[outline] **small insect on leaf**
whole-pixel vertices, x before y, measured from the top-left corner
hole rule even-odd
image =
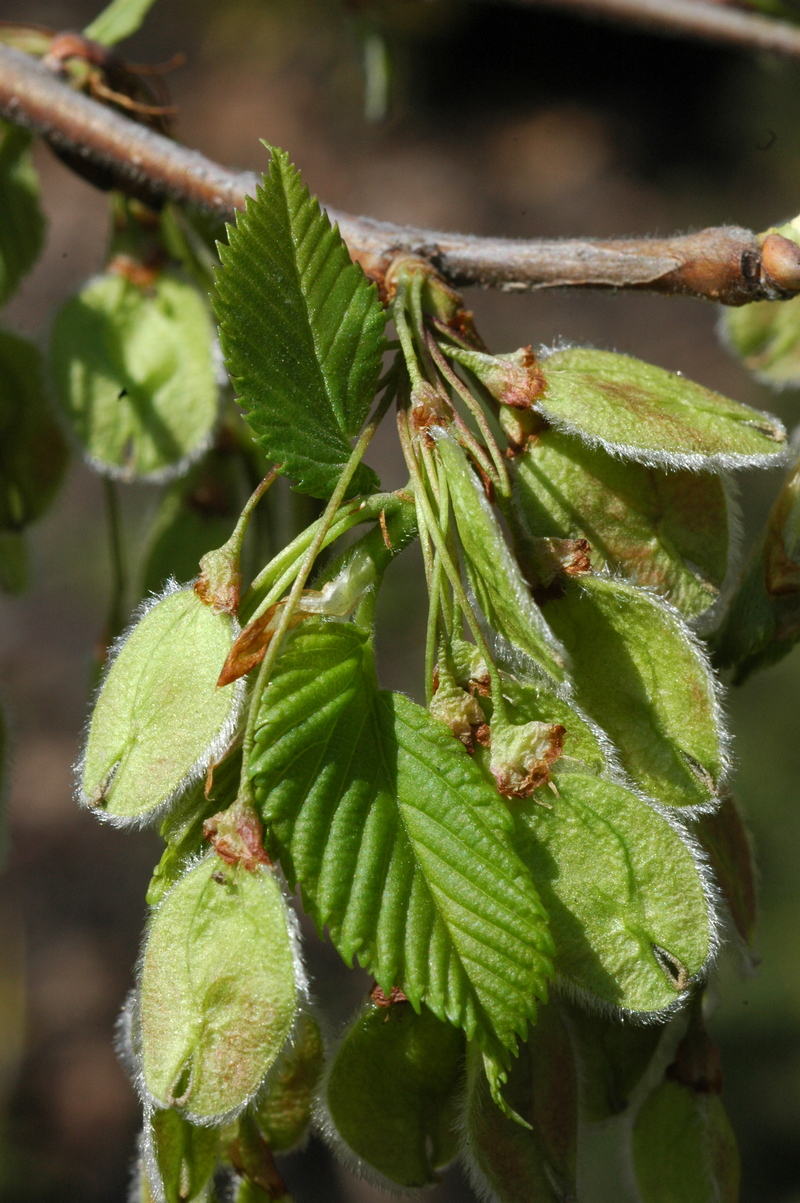
[[[534,405],[553,426],[619,456],[648,464],[709,471],[751,466],[768,466],[782,454],[787,434],[778,419],[728,399],[680,376],[630,357],[603,351],[576,348],[554,352],[539,361],[546,385]]]
[[[90,463],[101,473],[123,480],[163,480],[179,474],[207,448],[218,414],[218,388],[213,353],[214,330],[205,302],[197,290],[177,276],[164,272],[144,287],[121,272],[109,272],[90,281],[78,295],[69,300],[56,317],[51,340],[51,365],[60,401],[76,439]]]
[[[211,760],[223,752],[234,730],[242,694],[235,686],[217,689],[219,670],[233,642],[234,628],[231,618],[204,605],[192,589],[171,590],[150,606],[113,655],[92,714],[80,776],[81,799],[102,816],[121,823],[147,821],[174,802],[192,781],[204,774]]]
[[[418,1014],[406,999],[379,1006],[372,1000],[344,1035],[332,1063],[326,1086],[325,1103],[334,1132],[360,1164],[402,1187],[421,1187],[438,1181],[436,1171],[455,1158],[459,1146],[455,1132],[458,1096],[463,1077],[465,1043],[462,1032],[436,1018],[426,1007]]]
[[[600,777],[559,770],[555,766],[554,779],[558,793],[549,809],[538,805],[535,797],[514,803],[517,828],[516,846],[537,884],[549,916],[555,947],[556,980],[563,980],[570,989],[628,1011],[654,1013],[673,1005],[704,967],[716,944],[713,920],[701,876],[689,847],[665,818],[625,788]]]
[[[213,852],[180,879],[155,912],[146,937],[139,990],[140,1058],[144,1091],[157,1107],[179,1106],[189,1118],[201,1123],[221,1122],[243,1108],[253,1098],[290,1037],[303,984],[299,982],[291,923],[281,889],[272,871],[261,865],[250,871],[242,865],[230,866]]]
[[[229,246],[221,245],[215,305],[226,362],[245,414],[269,460],[279,463],[301,492],[327,498],[334,489],[374,397],[382,362],[386,315],[379,302],[376,288],[351,260],[344,241],[283,151],[273,148],[269,172],[233,226],[228,226]],[[375,473],[362,465],[351,480],[350,495],[377,488]]]
[[[569,1036],[554,1001],[540,1009],[539,1017],[512,1066],[503,1092],[506,1102],[526,1126],[509,1117],[493,1102],[481,1060],[472,1048],[468,1057],[468,1074],[464,1105],[462,1144],[472,1181],[479,1195],[503,1203],[561,1203],[575,1199],[578,1125],[578,1082]]]

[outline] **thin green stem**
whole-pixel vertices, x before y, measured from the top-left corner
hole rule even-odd
[[[251,696],[243,743],[243,760],[239,796],[252,804],[253,800],[248,773],[249,761],[254,741],[256,724],[261,700],[310,573],[348,488],[366,450],[394,396],[393,390],[387,390],[375,410],[372,417],[359,438],[345,466],[318,524],[318,528],[307,550],[287,600],[282,608],[279,621],[259,670]]]
[[[414,345],[413,336],[405,314],[407,287],[405,283],[401,281],[398,285],[392,307],[392,315],[397,331],[406,365],[414,389],[425,382],[421,373]]]
[[[510,497],[511,489],[505,461],[492,432],[480,403],[451,367],[432,335],[428,332],[427,339],[429,352],[443,378],[447,381],[462,399],[478,425],[494,465],[498,479],[496,483],[499,492],[505,497]]]
[[[116,484],[108,478],[103,478],[103,485],[105,498],[111,569],[111,589],[105,636],[105,641],[107,648],[117,638],[124,628],[125,622],[124,604],[127,587],[127,576],[118,489]]]
[[[399,411],[398,416],[398,431],[405,458],[414,486],[414,492],[421,520],[420,529],[425,526],[450,582],[454,597],[464,614],[472,635],[486,662],[491,682],[493,704],[498,715],[505,716],[506,711],[501,680],[490,651],[465,592],[457,566],[451,558],[447,543],[438,526],[414,452],[406,411]]]

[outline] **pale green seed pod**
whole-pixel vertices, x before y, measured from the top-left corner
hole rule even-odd
[[[663,1080],[643,1104],[635,1120],[632,1135],[633,1166],[642,1203],[739,1203],[740,1162],[736,1140],[720,1097],[722,1082],[718,1051],[703,1026],[701,995],[696,995],[692,1002],[689,1027]]]
[[[739,1157],[735,1138],[721,1099],[715,1092],[697,1093],[678,1082],[666,1078],[643,1105],[633,1129],[633,1157],[637,1183],[642,1203],[737,1203],[739,1196]]]
[[[272,1074],[265,1092],[259,1099],[255,1108],[255,1117],[259,1128],[273,1151],[280,1153],[289,1151],[303,1141],[311,1122],[317,1088],[323,1074],[325,1054],[325,1045],[320,1025],[312,1014],[305,1012],[299,1015],[291,1041]]]
[[[457,1153],[456,1123],[458,1089],[463,1076],[464,1036],[455,1028],[439,1020],[425,1007],[418,1015],[408,1000],[389,1001],[375,990],[372,997],[381,999],[380,1006],[371,1001],[346,1032],[333,1061],[325,1088],[325,1125],[337,1151],[368,1175],[371,1171],[401,1187],[418,1187],[437,1182],[436,1170],[447,1164]]]
[[[602,1121],[625,1111],[632,1095],[652,1062],[665,1031],[665,1024],[637,1024],[617,1014],[608,1015],[588,1010],[574,1003],[559,1000],[558,1007],[571,1036],[579,1068],[581,1116],[588,1121]]]
[[[136,1024],[136,1038],[140,1088],[146,1100],[158,1107],[179,1107],[192,1122],[217,1125],[239,1113],[255,1097],[290,1037],[305,983],[296,948],[294,925],[276,878],[267,866],[228,865],[213,852],[183,875],[155,912],[148,931],[141,964]]]
[[[143,1170],[151,1197],[158,1203],[188,1203],[207,1198],[210,1181],[216,1167],[220,1143],[220,1132],[216,1128],[193,1125],[173,1109],[157,1109],[146,1115],[142,1143]]]
[[[160,481],[179,475],[208,447],[218,413],[218,388],[213,349],[214,331],[206,305],[199,291],[175,275],[163,272],[143,288],[121,271],[98,276],[60,310],[53,327],[51,363],[58,394],[69,423],[89,462],[99,471],[114,478]]]
[[[101,816],[119,824],[145,822],[159,817],[206,768],[209,762],[223,752],[235,730],[242,694],[242,685],[217,687],[217,677],[234,640],[235,626],[230,616],[213,612],[192,590],[173,587],[145,609],[135,626],[115,649],[92,714],[84,757],[78,767],[79,798]]]
[[[501,1203],[568,1203],[576,1201],[576,1173],[578,1118],[577,1078],[570,1040],[555,1004],[540,1007],[537,1024],[530,1029],[527,1042],[519,1046],[519,1057],[512,1063],[503,1095],[508,1108],[516,1114],[516,1120],[504,1112],[493,1102],[480,1055],[475,1048],[470,1049],[463,1124],[463,1149],[474,1187],[482,1197]]]

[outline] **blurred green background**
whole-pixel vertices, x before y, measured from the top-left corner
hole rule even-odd
[[[441,0],[391,0],[375,5],[324,0],[159,0],[145,29],[124,47],[133,62],[159,62],[185,50],[186,65],[170,77],[181,139],[229,165],[262,169],[266,157],[258,138],[286,147],[324,201],[386,219],[475,232],[525,236],[665,233],[727,222],[761,229],[800,211],[800,64],[584,22],[513,4]],[[137,1104],[112,1051],[112,1027],[130,981],[143,919],[145,886],[158,851],[153,835],[113,832],[73,806],[70,773],[86,713],[92,655],[105,618],[109,573],[100,481],[75,462],[59,506],[35,531],[32,590],[20,600],[0,599],[0,680],[13,723],[13,775],[9,801],[10,858],[0,893],[0,1195],[11,1203],[107,1203],[124,1199],[137,1122]],[[722,960],[712,1029],[723,1050],[727,1103],[743,1150],[745,1203],[800,1203],[800,652],[728,696],[738,758],[737,791],[754,833],[761,876],[760,969],[742,979],[733,955]],[[467,294],[487,343],[496,350],[563,339],[630,352],[799,424],[800,397],[788,391],[775,397],[756,385],[716,342],[716,309],[692,300],[575,292],[528,296],[472,293]],[[50,233],[46,254],[4,314],[5,324],[44,342],[57,305],[103,262],[108,201],[38,148]],[[382,605],[381,666],[386,683],[419,694],[423,618],[420,570],[412,554],[394,565]],[[382,1196],[333,1164],[323,1146],[313,1141],[305,1157],[288,1159],[285,1173],[299,1203],[367,1203]],[[316,942],[310,953],[316,992],[328,999],[334,1023],[349,1016],[365,986],[363,976],[344,973],[331,949]],[[0,18],[79,30],[101,6],[88,0],[0,0]],[[158,503],[156,489],[132,486],[124,493],[125,538],[134,557]],[[746,539],[754,537],[777,486],[777,479],[745,473],[739,478]],[[370,456],[388,488],[404,481],[389,430],[378,437]],[[427,1197],[442,1203],[473,1199],[457,1172]],[[383,45],[390,51],[392,77],[387,99],[383,89]]]

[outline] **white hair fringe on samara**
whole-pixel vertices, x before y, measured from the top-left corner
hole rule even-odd
[[[219,758],[227,749],[236,733],[247,688],[246,677],[234,682],[231,708],[225,722],[209,745],[198,757],[181,782],[157,807],[143,815],[128,817],[113,815],[93,804],[83,789],[83,776],[93,713],[117,657],[135,628],[161,601],[178,592],[191,592],[194,584],[182,585],[171,577],[161,591],[144,599],[136,609],[123,633],[116,638],[108,652],[101,679],[92,696],[87,717],[82,730],[82,750],[72,769],[73,793],[77,804],[88,809],[100,820],[116,827],[137,830],[154,825],[161,821],[186,794],[190,788],[202,778],[211,762]],[[231,615],[232,636],[236,639],[240,629],[237,620]],[[111,781],[117,767],[112,770]]]
[[[707,456],[694,452],[678,452],[641,447],[634,444],[614,442],[588,432],[571,422],[548,410],[538,398],[533,407],[556,429],[565,434],[578,438],[592,448],[601,449],[614,458],[633,461],[654,468],[718,473],[755,467],[777,466],[786,463],[791,451],[787,446],[776,449],[775,455],[718,452]],[[537,347],[537,357],[543,362],[554,353],[577,348],[575,344],[559,342],[553,345]],[[785,434],[784,426],[775,416],[764,411],[753,410],[754,413]],[[588,344],[585,349],[595,349]]]
[[[308,978],[302,956],[302,938],[299,923],[284,876],[277,867],[259,866],[257,871],[272,874],[278,882],[284,900],[287,932],[293,961],[296,997],[296,1008],[293,1026],[282,1048],[262,1081],[241,1103],[229,1111],[213,1117],[198,1116],[187,1110],[182,1111],[189,1122],[199,1127],[222,1127],[231,1122],[269,1090],[270,1085],[280,1071],[281,1061],[297,1039],[297,1023],[302,1014],[313,1013]],[[140,953],[137,959],[135,970],[137,985],[129,995],[117,1026],[116,1046],[118,1055],[127,1069],[145,1110],[164,1106],[150,1092],[145,1081],[142,1062],[142,1038],[140,996],[140,987],[149,928],[155,917],[178,884],[194,869],[214,854],[213,849],[188,859],[184,871],[153,909],[148,917]]]

